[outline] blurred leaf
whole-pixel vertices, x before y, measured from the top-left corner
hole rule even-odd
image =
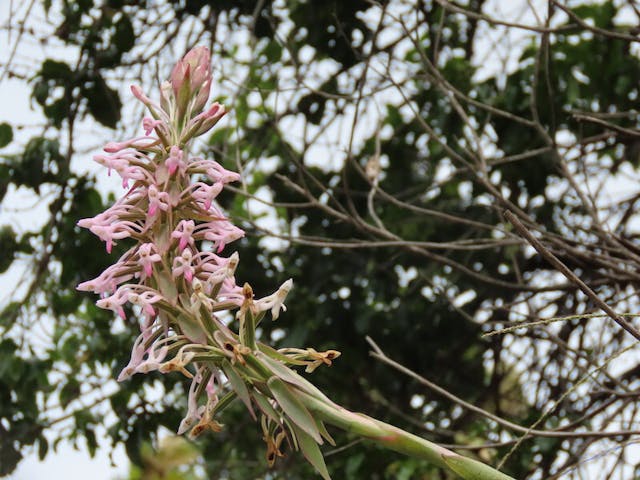
[[[66,408],[70,402],[78,398],[80,394],[80,385],[78,381],[72,378],[70,378],[60,391],[59,395],[60,403],[63,408]]]
[[[23,455],[16,449],[5,435],[0,435],[0,476],[4,476],[14,472],[17,465],[22,459]],[[1,434],[3,429],[0,425],[0,432]]]
[[[63,121],[68,117],[69,113],[70,103],[66,97],[62,97],[54,101],[49,104],[44,106],[43,110],[46,116],[51,119],[54,125],[59,128],[61,127]]]
[[[46,79],[57,79],[67,81],[71,80],[73,73],[69,65],[63,62],[48,59],[43,62],[40,72],[41,76]]]
[[[13,166],[13,181],[18,185],[24,185],[31,188],[38,193],[42,184],[46,182],[51,182],[62,181],[64,176],[68,170],[65,164],[65,159],[60,153],[58,140],[53,140],[42,137],[34,137],[28,141],[18,163]]]
[[[41,105],[45,105],[47,99],[49,95],[49,82],[42,80],[35,83],[33,89],[32,93],[32,97]]]
[[[49,449],[49,444],[45,436],[41,435],[38,439],[38,457],[40,461],[43,461],[45,458]]]
[[[15,256],[19,244],[16,240],[16,235],[13,229],[10,225],[5,225],[0,228],[0,251],[3,253],[0,257],[0,273],[5,272],[11,265]]]
[[[109,87],[101,76],[96,76],[89,85],[85,87],[84,93],[86,98],[89,111],[96,120],[103,125],[114,129],[121,117],[121,109],[122,105],[118,93]]]
[[[120,12],[122,17],[114,24],[115,30],[112,39],[112,43],[116,46],[120,53],[127,52],[134,46],[136,37],[130,18],[125,12]]]
[[[0,124],[0,148],[2,148],[9,144],[13,139],[13,129],[8,123],[4,122]]]
[[[93,428],[86,428],[83,433],[84,433],[87,443],[88,450],[91,458],[94,458],[97,450],[98,444],[95,432]]]

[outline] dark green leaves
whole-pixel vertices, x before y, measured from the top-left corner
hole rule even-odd
[[[67,63],[48,59],[44,61],[40,70],[36,76],[36,80],[33,89],[32,96],[43,108],[44,113],[56,127],[60,127],[63,120],[67,118],[70,112],[71,100],[71,91],[76,81],[76,76]]]
[[[83,431],[87,444],[88,452],[89,450],[90,457],[94,457],[98,446],[97,437],[96,439],[95,429],[91,427],[86,427]]]
[[[59,396],[61,406],[64,408],[72,401],[76,399],[80,394],[80,384],[76,380],[72,378],[63,387],[60,391]]]
[[[0,440],[0,476],[8,475],[13,472],[18,463],[22,460],[23,456],[20,452],[8,442]],[[4,438],[8,438],[3,431],[5,429],[0,424],[0,433]]]
[[[2,148],[9,144],[13,139],[13,130],[11,126],[5,122],[0,124],[0,148]]]
[[[21,156],[12,157],[9,166],[12,181],[18,185],[23,185],[30,188],[39,193],[40,185],[47,182],[58,183],[64,182],[68,173],[68,168],[66,160],[59,150],[59,142],[55,139],[50,139],[43,137],[36,137],[29,140]]]
[[[104,79],[100,76],[96,76],[93,80],[89,82],[84,88],[84,95],[87,100],[89,113],[100,123],[107,127],[114,128],[121,117],[121,109],[122,105],[118,93],[107,85]]]
[[[69,81],[72,79],[73,73],[71,69],[68,64],[63,62],[48,59],[43,62],[40,73],[41,77],[46,80],[54,80]]]
[[[604,29],[605,28],[611,28],[613,25],[613,20],[617,12],[615,7],[612,2],[608,1],[601,4],[590,4],[580,5],[574,8],[573,12],[583,20],[590,19],[592,20],[596,27]]]
[[[135,33],[129,16],[121,12],[121,17],[114,23],[114,33],[111,40],[113,45],[122,53],[131,50],[135,43]]]
[[[46,375],[51,366],[50,362],[26,357],[15,342],[10,339],[6,338],[0,341],[0,418],[4,421],[0,422],[0,476],[11,473],[22,458],[20,450],[20,445],[31,445],[41,436],[42,426],[36,397],[38,392],[45,393],[50,390]]]
[[[40,461],[44,460],[49,449],[49,445],[48,441],[44,435],[41,435],[38,439],[38,457]]]
[[[118,93],[108,86],[101,73],[93,69],[80,69],[75,71],[66,63],[49,59],[44,61],[40,70],[35,78],[32,94],[32,98],[43,107],[43,112],[57,128],[61,127],[64,120],[75,114],[72,105],[86,98],[88,112],[100,123],[111,128],[115,127],[120,118],[120,110],[122,106]],[[129,18],[123,15],[115,26],[114,40],[121,48],[128,49],[132,48],[133,36],[132,27]],[[81,98],[77,97],[76,87],[80,87]],[[100,55],[105,53],[96,53]]]
[[[321,9],[315,2],[295,2],[291,8],[291,18],[298,26],[304,26],[308,33],[304,42],[314,47],[318,52],[320,57],[330,57],[337,61],[345,68],[349,68],[358,61],[359,48],[352,45],[351,41],[352,35],[361,35],[367,39],[372,33],[365,23],[361,20],[360,13],[371,6],[365,1],[361,0],[342,1],[338,0],[324,1]]]
[[[13,261],[15,254],[18,249],[19,244],[16,239],[16,235],[13,229],[9,224],[4,226],[0,227],[0,252],[3,252],[0,256],[0,273],[5,272],[10,266]]]

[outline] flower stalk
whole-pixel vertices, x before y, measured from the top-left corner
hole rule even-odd
[[[169,81],[160,86],[160,104],[153,101],[136,86],[131,86],[132,94],[146,106],[152,115],[141,122],[145,135],[123,142],[109,142],[93,160],[118,173],[127,192],[110,208],[95,217],[80,220],[77,225],[87,228],[104,241],[109,254],[120,241],[131,241],[133,245],[97,278],[80,284],[77,289],[100,294],[97,305],[125,318],[133,312],[139,320],[140,334],[134,342],[130,360],[117,379],[122,382],[137,373],[180,371],[190,382],[186,414],[177,431],[195,437],[207,430],[218,432],[222,427],[214,417],[237,397],[256,421],[259,415],[270,466],[282,455],[285,444],[301,451],[324,479],[330,478],[318,445],[334,442],[324,424],[330,424],[407,455],[418,457],[467,479],[509,479],[505,475],[481,463],[459,455],[385,423],[346,410],[331,401],[311,383],[296,373],[293,367],[304,367],[309,374],[322,365],[330,366],[341,353],[334,350],[319,352],[312,348],[273,349],[257,340],[256,329],[268,311],[274,321],[286,308],[284,302],[293,285],[289,279],[273,294],[256,300],[250,284],[238,285],[234,274],[240,258],[236,252],[227,257],[221,255],[227,245],[244,236],[244,232],[229,221],[214,201],[226,184],[241,179],[237,173],[226,170],[214,160],[192,156],[191,140],[209,131],[227,111],[218,102],[205,109],[211,90],[210,52],[204,47],[196,47],[176,64]],[[222,321],[227,316],[238,322]]]
[[[486,480],[508,480],[512,478],[474,459],[462,456],[427,440],[388,424],[362,414],[351,412],[333,403],[328,403],[304,394],[302,401],[315,416],[325,422],[348,432],[355,434],[382,446],[411,457],[423,459],[436,466],[453,471],[465,479]]]

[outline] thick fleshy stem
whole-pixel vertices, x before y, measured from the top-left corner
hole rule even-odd
[[[329,424],[395,451],[411,457],[423,459],[436,466],[454,471],[464,479],[485,480],[513,480],[513,478],[498,471],[476,460],[460,455],[427,440],[388,424],[359,413],[349,411],[332,402],[326,402],[309,395],[303,394],[299,397],[313,415]]]

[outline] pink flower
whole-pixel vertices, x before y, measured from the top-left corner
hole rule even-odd
[[[165,122],[170,123],[168,114],[155,102],[145,95],[140,87],[136,85],[131,85],[130,89],[134,96],[140,101],[149,109],[152,114],[154,118],[159,118]]]
[[[202,381],[202,376],[200,370],[193,379],[190,387],[188,399],[188,409],[186,417],[181,422],[177,432],[179,436],[184,433],[197,423],[202,417],[204,406],[200,407],[198,405],[197,397],[196,393],[198,384]]]
[[[192,185],[193,192],[192,193],[192,198],[199,202],[202,202],[204,210],[208,210],[211,206],[213,201],[219,194],[223,190],[223,185],[221,182],[215,183],[212,185],[208,185],[202,182],[197,182]]]
[[[188,245],[194,246],[194,242],[193,233],[195,228],[195,224],[193,220],[181,220],[178,225],[176,229],[172,232],[171,237],[179,240],[178,250],[181,251]]]
[[[244,232],[230,222],[214,203],[226,183],[241,179],[237,173],[227,170],[214,160],[189,157],[191,139],[208,131],[226,112],[225,107],[216,103],[205,109],[211,86],[210,57],[207,47],[195,47],[172,70],[170,81],[161,85],[159,102],[154,102],[136,86],[131,87],[134,96],[148,108],[150,115],[142,120],[145,135],[122,142],[109,142],[104,148],[106,154],[95,155],[95,161],[121,175],[125,188],[133,180],[133,185],[115,205],[93,218],[79,220],[78,225],[87,228],[105,242],[109,253],[116,241],[130,237],[137,243],[98,277],[77,287],[82,290],[91,290],[103,296],[96,304],[101,308],[110,309],[125,319],[125,304],[129,301],[140,320],[141,333],[135,340],[129,362],[117,378],[120,382],[137,372],[178,370],[193,380],[189,392],[188,411],[179,428],[180,434],[191,429],[193,433],[215,423],[210,417],[217,401],[216,383],[223,385],[216,363],[218,354],[210,348],[216,334],[229,330],[214,313],[232,306],[256,308],[260,311],[270,310],[275,319],[284,307],[283,302],[292,283],[288,280],[275,294],[255,302],[247,302],[253,295],[237,285],[234,276],[239,259],[236,253],[227,258],[216,255],[229,243],[243,236]],[[196,377],[185,366],[195,360]],[[206,407],[199,404],[199,397],[206,393]],[[209,311],[210,322],[200,320]],[[204,331],[210,325],[214,326],[214,332]]]
[[[184,276],[187,282],[191,282],[193,278],[195,273],[195,269],[192,265],[192,254],[190,250],[183,250],[180,256],[176,256],[173,263],[172,276],[175,278],[180,276]]]
[[[114,240],[122,239],[130,237],[134,233],[140,232],[143,229],[138,225],[129,221],[122,221],[109,225],[93,225],[89,230],[106,243],[106,249],[108,253],[111,253]]]
[[[109,226],[120,221],[120,218],[125,217],[129,217],[137,207],[127,204],[116,203],[108,209],[92,218],[88,218],[82,219],[77,222],[77,225],[81,227],[90,229],[96,226]]]
[[[94,156],[93,159],[95,162],[100,164],[108,168],[108,175],[111,175],[112,168],[118,172],[128,167],[129,163],[126,159],[110,156],[100,154]]]
[[[170,150],[169,156],[165,162],[165,164],[167,167],[170,175],[173,175],[177,171],[184,172],[186,169],[186,164],[183,160],[183,152],[176,146],[172,146]]]
[[[117,379],[118,382],[121,382],[129,378],[134,374],[137,367],[141,364],[145,354],[146,350],[144,346],[145,340],[144,335],[140,334],[136,339],[133,346],[130,360],[126,367],[122,370]]]
[[[217,393],[215,385],[215,382],[216,376],[212,374],[205,388],[209,400],[214,402],[217,403],[218,397],[217,398]]]
[[[135,276],[130,272],[133,270],[128,263],[122,262],[122,258],[118,263],[110,266],[96,278],[92,280],[80,283],[77,287],[78,290],[83,291],[92,291],[97,294],[109,293],[115,291],[118,285],[127,281]]]
[[[195,230],[195,238],[207,240],[212,242],[218,254],[221,252],[227,244],[232,242],[244,236],[244,231],[235,226],[226,220],[218,220],[210,222],[204,223],[197,226]]]
[[[122,306],[128,301],[128,292],[125,286],[119,288],[114,294],[108,297],[100,299],[96,303],[97,306],[101,308],[111,310],[118,314],[122,319],[126,319],[126,315]]]
[[[125,169],[119,172],[121,176],[122,180],[122,184],[123,188],[128,188],[129,186],[128,182],[131,178],[131,180],[141,181],[146,179],[146,172],[138,167],[133,167],[133,166]]]
[[[153,130],[161,125],[163,125],[163,122],[149,117],[145,117],[143,120],[143,128],[145,131],[145,135],[150,135]]]
[[[200,268],[207,269],[215,269],[220,266],[225,266],[229,260],[229,259],[217,255],[209,251],[202,251],[197,253],[194,257],[195,264]],[[214,265],[210,265],[213,263]]]
[[[219,301],[229,302],[241,307],[245,300],[245,297],[241,287],[234,284],[228,278],[223,282],[222,287],[218,293],[218,297]]]
[[[129,179],[140,181],[148,181],[152,178],[148,171],[141,165],[145,164],[132,152],[120,153],[122,154],[109,156],[105,155],[94,155],[94,161],[108,168],[110,173],[112,168],[123,178],[123,187],[127,188]]]
[[[144,275],[140,278],[143,280],[148,277],[152,276],[153,269],[152,265],[162,260],[161,256],[157,253],[157,249],[153,243],[147,243],[140,245],[137,252],[139,257],[138,264],[142,267]]]
[[[211,180],[214,183],[220,182],[224,184],[241,180],[240,179],[240,175],[234,172],[224,169],[220,164],[213,160],[208,160],[197,157],[194,157],[188,168],[188,173],[205,173]]]
[[[147,373],[151,371],[158,370],[165,358],[169,350],[166,345],[158,348],[158,345],[153,345],[147,355],[147,359],[139,363],[135,368],[135,373]]]
[[[182,137],[186,139],[201,135],[208,131],[227,113],[224,106],[216,102],[207,110],[197,115],[188,122]]]
[[[201,269],[207,274],[205,291],[206,290],[210,292],[212,288],[221,283],[227,279],[233,279],[239,260],[238,252],[234,252],[228,259],[223,259],[218,263],[214,265],[213,262],[203,262]],[[235,280],[232,281],[235,285]]]
[[[122,142],[109,142],[104,146],[103,150],[108,153],[115,153],[128,148],[132,148],[138,150],[150,150],[159,145],[161,143],[157,138],[148,136],[151,130],[145,132],[147,136],[138,137]],[[151,128],[155,128],[155,123]],[[146,121],[151,119],[145,118]],[[156,121],[161,124],[163,122]]]
[[[150,184],[147,190],[149,201],[148,216],[153,217],[158,210],[166,211],[170,208],[170,198],[168,193],[163,191],[158,191],[157,187],[153,184]]]
[[[153,304],[163,300],[163,297],[157,292],[150,289],[142,292],[141,293],[129,292],[127,296],[127,300],[133,304],[141,307],[144,313],[150,317],[154,317],[156,314]]]
[[[118,376],[118,381],[122,382],[128,379],[135,373],[147,373],[160,368],[161,363],[170,351],[165,345],[159,348],[155,345],[149,348],[145,348],[148,334],[142,333],[136,339],[131,350],[131,358],[126,367],[124,367]],[[143,360],[145,355],[147,355],[147,359]]]

